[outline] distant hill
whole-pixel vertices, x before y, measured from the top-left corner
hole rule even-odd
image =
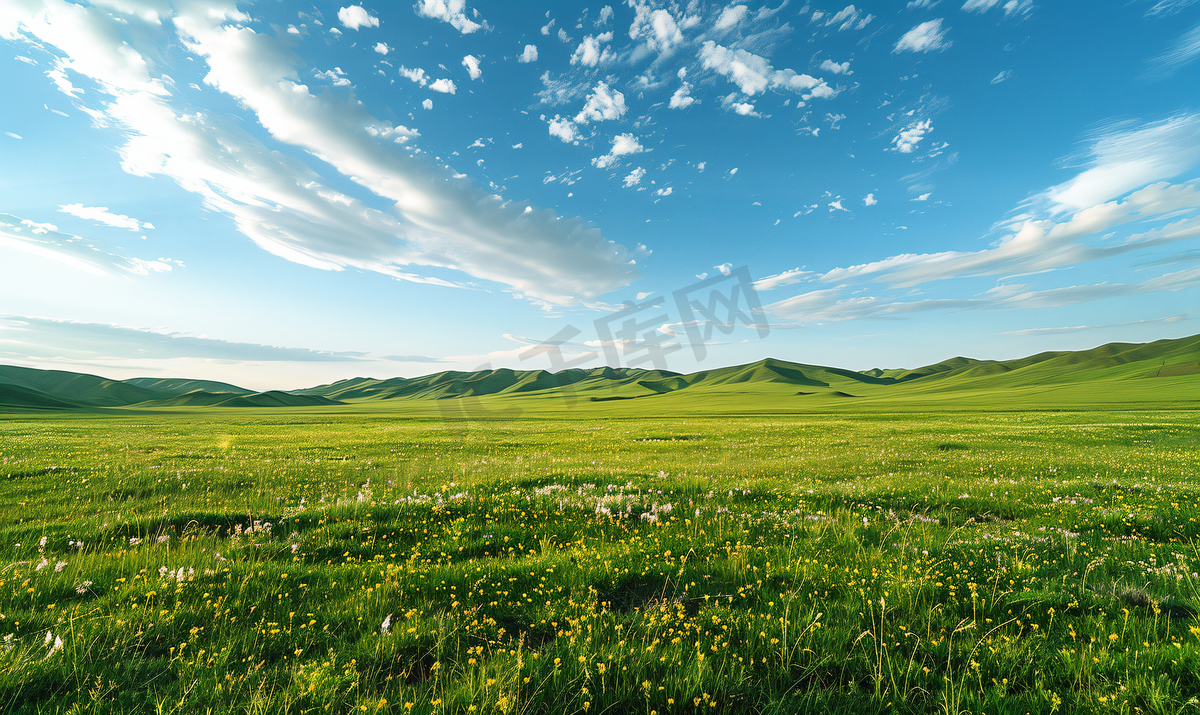
[[[341,400],[436,399],[503,394],[528,393],[566,388],[577,390],[611,389],[645,380],[659,380],[679,375],[665,371],[601,367],[592,369],[573,369],[555,373],[540,370],[518,371],[507,368],[475,372],[446,371],[416,378],[393,378],[382,380],[366,378],[355,378],[292,392],[301,395],[317,395]]]
[[[203,380],[140,378],[119,381],[86,374],[0,365],[0,407],[32,409],[87,409],[109,407],[171,407],[175,406],[224,407],[302,407],[336,405],[342,403],[322,396],[304,395],[275,391],[259,393],[230,384]]]
[[[81,405],[110,407],[123,406],[164,396],[158,392],[120,381],[116,381],[92,375],[63,371],[4,366],[0,366],[0,391],[7,392],[7,386],[12,386],[35,390],[49,397]]]
[[[792,406],[848,405],[865,406],[988,404],[1062,406],[1079,404],[1200,403],[1200,335],[1196,336],[1142,344],[1112,343],[1082,351],[1055,351],[1004,361],[958,357],[914,369],[877,369],[858,371],[767,358],[753,363],[683,374],[660,370],[602,367],[561,371],[496,369],[472,372],[446,371],[414,378],[355,378],[305,389],[257,393],[230,384],[201,380],[142,378],[119,381],[78,373],[0,366],[0,407],[48,410],[142,407],[314,407],[344,404],[431,401],[486,397],[497,399],[538,399],[550,406],[587,402],[610,403],[637,398],[638,409],[653,410],[656,404],[687,412],[688,405],[716,409],[739,409],[762,404],[785,410]]]
[[[197,390],[201,390],[212,393],[231,393],[239,395],[254,394],[254,391],[229,384],[215,381],[171,378],[146,378],[127,379],[121,382],[144,388],[173,395],[183,395]]]

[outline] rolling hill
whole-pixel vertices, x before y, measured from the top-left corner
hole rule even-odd
[[[317,395],[305,395],[274,391],[259,393],[225,383],[202,380],[139,378],[119,381],[88,374],[0,365],[0,408],[51,410],[139,407],[307,407],[342,404],[336,400]]]
[[[914,369],[876,369],[857,371],[767,358],[753,363],[682,374],[660,370],[602,367],[561,371],[497,369],[473,372],[448,371],[412,378],[355,378],[305,389],[257,393],[230,384],[201,380],[142,378],[118,381],[80,373],[0,366],[0,407],[48,410],[112,408],[319,407],[348,404],[375,405],[463,401],[475,398],[554,409],[583,403],[620,403],[637,398],[638,410],[653,410],[655,405],[685,412],[690,405],[711,410],[765,408],[785,410],[854,403],[866,407],[986,405],[1021,407],[1102,404],[1200,404],[1200,335],[1196,336],[1141,344],[1113,343],[1082,351],[1054,351],[1003,361],[958,357]]]

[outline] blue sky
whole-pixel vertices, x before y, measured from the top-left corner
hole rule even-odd
[[[1190,0],[1072,3],[992,0],[843,3],[491,3],[444,0],[359,5],[147,0],[9,0],[0,9],[0,363],[128,377],[143,375],[221,379],[256,388],[296,388],[354,376],[412,376],[446,369],[652,363],[682,372],[772,357],[855,368],[917,366],[957,355],[992,358],[1196,334],[1200,327],[1200,3]],[[687,335],[704,321],[673,298],[707,280],[699,304],[718,289],[742,311],[700,349]],[[636,321],[633,332],[599,327]],[[557,351],[536,348],[555,337]]]

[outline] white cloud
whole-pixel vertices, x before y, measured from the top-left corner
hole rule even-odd
[[[472,80],[478,79],[482,74],[480,67],[480,60],[472,55],[467,55],[462,59],[462,64],[468,71],[469,75]]]
[[[1091,245],[1081,242],[1087,237],[1099,235],[1131,222],[1151,222],[1180,210],[1200,208],[1200,186],[1159,182],[1133,192],[1123,200],[1098,204],[1079,211],[1064,221],[1030,218],[1019,221],[995,247],[972,252],[949,251],[931,254],[902,254],[871,263],[828,271],[821,280],[836,282],[865,277],[904,287],[969,275],[982,275],[1040,271],[1123,254],[1132,251],[1200,237],[1200,218],[1186,218],[1131,235],[1120,241]]]
[[[1033,0],[1009,0],[1004,5],[1004,13],[1006,18],[1016,15],[1028,15],[1031,11],[1033,7]]]
[[[686,16],[678,18],[666,9],[653,9],[646,0],[632,0],[631,4],[635,10],[635,18],[629,30],[629,37],[634,40],[643,39],[646,49],[659,54],[666,54],[682,43],[684,38],[681,30],[696,26],[700,21],[698,16]]]
[[[74,87],[68,78],[63,68],[61,61],[58,61],[55,69],[49,70],[45,73],[55,84],[59,91],[68,96],[74,98],[84,93],[83,89]]]
[[[1012,77],[1013,71],[1011,70],[1005,70],[998,73],[990,82],[990,84],[997,84],[1006,81]]]
[[[374,51],[382,55],[387,55],[391,49],[386,43],[380,42],[373,47]]]
[[[114,325],[24,316],[0,317],[0,328],[10,344],[19,341],[29,357],[46,357],[77,356],[86,359],[131,358],[143,360],[160,360],[176,358],[195,358],[224,362],[229,361],[364,362],[373,360],[426,362],[442,362],[437,358],[418,356],[376,356],[361,352],[334,352],[233,342],[182,333]]]
[[[721,274],[727,276],[731,275],[732,271],[732,264],[727,262],[720,265],[714,266]]]
[[[645,174],[647,173],[645,169],[641,167],[637,167],[626,176],[623,180],[624,187],[631,187],[640,183]]]
[[[538,50],[536,45],[529,44],[525,45],[523,53],[518,57],[517,61],[520,63],[530,63],[535,62],[538,58]]]
[[[1200,56],[1200,24],[1197,24],[1174,42],[1164,53],[1153,59],[1150,63],[1158,72],[1171,72],[1191,62]]]
[[[875,17],[869,14],[864,17],[861,16],[861,12],[852,4],[827,19],[823,25],[828,26],[839,24],[838,32],[854,29],[859,30],[865,28]],[[812,17],[812,21],[818,21],[825,17],[827,13],[815,12]]]
[[[618,119],[624,115],[627,110],[624,99],[624,95],[618,91],[611,91],[605,82],[598,82],[595,86],[593,92],[587,97],[584,107],[575,117],[575,122],[584,123],[591,121],[602,121]]]
[[[740,23],[745,17],[749,8],[745,5],[732,5],[723,9],[713,28],[716,32],[729,29]]]
[[[422,101],[422,107],[427,110],[431,110],[433,107],[433,103],[432,99],[427,98]]]
[[[828,206],[831,213],[835,211],[849,211],[842,206],[842,198],[837,200],[829,203]]]
[[[614,14],[612,6],[604,5],[599,12],[597,22],[596,21],[597,26],[602,26],[607,24],[612,18]]]
[[[842,320],[903,315],[934,310],[970,310],[1000,308],[1040,308],[1071,305],[1100,299],[1179,290],[1200,285],[1200,269],[1180,270],[1136,283],[1100,283],[1038,289],[1005,281],[972,297],[926,299],[906,301],[863,295],[860,288],[852,298],[839,298],[858,281],[867,280],[905,290],[928,282],[991,275],[1012,277],[1055,270],[1184,241],[1200,240],[1200,180],[1193,174],[1200,163],[1199,115],[1178,115],[1169,119],[1141,124],[1123,123],[1092,137],[1084,168],[1071,180],[1045,190],[1020,207],[1021,214],[997,226],[1004,234],[985,250],[896,255],[869,263],[830,270],[818,278],[839,287],[806,293],[768,307],[775,315],[799,321]],[[1191,181],[1171,183],[1167,180],[1190,170]],[[1170,258],[1141,265],[1145,267],[1171,262]],[[915,200],[929,200],[928,193]]]
[[[740,115],[745,116],[761,117],[762,115],[755,111],[755,107],[753,103],[736,101],[737,93],[732,93],[722,98],[722,104],[727,111],[732,111]]]
[[[548,210],[524,211],[525,203],[507,201],[467,180],[449,181],[444,169],[406,151],[382,136],[395,133],[390,124],[371,116],[360,102],[315,95],[297,80],[299,63],[284,41],[246,26],[250,18],[236,11],[187,6],[171,23],[184,48],[208,64],[204,83],[232,97],[276,141],[302,149],[296,153],[273,151],[241,127],[237,118],[197,110],[188,104],[176,108],[170,90],[151,71],[142,53],[162,54],[158,41],[176,41],[152,33],[126,35],[120,20],[97,8],[60,2],[39,13],[18,14],[19,40],[56,46],[73,70],[87,76],[105,93],[104,117],[126,142],[119,148],[122,169],[137,176],[167,176],[200,198],[207,209],[224,214],[259,247],[294,262],[327,270],[357,268],[411,281],[454,286],[453,281],[425,273],[424,268],[505,284],[534,299],[571,305],[625,285],[638,277],[626,250],[575,218],[563,218]],[[329,186],[304,161],[320,161],[390,204],[386,210],[375,210]]]
[[[673,192],[673,187],[665,187],[657,190],[654,194],[661,196],[670,196]]]
[[[550,30],[555,24],[555,20],[551,19],[547,25],[541,27],[540,31],[542,35],[547,36],[550,34]]]
[[[482,25],[471,20],[465,15],[465,0],[419,0],[414,8],[419,16],[436,19],[448,23],[463,34],[469,34],[481,29]]]
[[[918,145],[933,128],[931,119],[912,123],[902,130],[893,138],[891,150],[901,153],[912,153]]]
[[[613,35],[611,31],[595,37],[588,34],[577,48],[570,59],[571,65],[578,64],[587,67],[594,67],[601,63],[606,63],[612,60],[614,56],[609,48],[602,47],[602,43],[611,42]]]
[[[821,70],[835,74],[850,74],[854,73],[850,69],[850,62],[836,63],[829,59],[825,59],[820,66]]]
[[[1164,17],[1173,15],[1189,7],[1198,0],[1159,0],[1153,6],[1146,11],[1145,17]]]
[[[798,268],[794,268],[775,275],[768,276],[753,283],[754,290],[764,291],[793,284],[805,280],[814,273]]]
[[[370,15],[361,5],[353,5],[352,6],[340,8],[338,12],[338,19],[342,26],[348,29],[359,30],[364,27],[377,27],[381,24],[378,18]]]
[[[626,133],[614,137],[612,141],[612,148],[608,154],[592,159],[592,163],[595,167],[603,169],[613,165],[619,157],[632,154],[641,153],[645,151],[644,147],[640,144],[639,138],[631,134]]]
[[[116,270],[138,275],[146,275],[150,273],[172,271],[172,263],[179,264],[169,259],[151,260],[124,257],[106,252],[96,248],[93,243],[78,236],[59,232],[57,227],[48,223],[39,223],[0,212],[0,245],[61,263],[90,274],[100,276],[109,276]]]
[[[1082,209],[1113,198],[1154,181],[1172,178],[1200,163],[1200,114],[1181,114],[1166,119],[1141,125],[1122,123],[1094,135],[1086,155],[1089,168],[1070,180],[1052,188],[1046,193],[1058,211]]]
[[[580,138],[577,129],[572,121],[568,118],[563,118],[556,114],[555,117],[549,121],[548,129],[551,136],[557,137],[565,143],[570,143]]]
[[[423,68],[415,68],[411,69],[401,65],[398,71],[400,75],[423,87],[428,84],[429,79]]]
[[[685,82],[675,91],[670,100],[668,105],[670,109],[685,109],[699,101],[690,96],[691,84]]]
[[[560,41],[565,44],[571,41],[571,37],[566,33],[565,29],[560,27],[557,32],[557,36]]]
[[[824,80],[805,74],[799,74],[790,69],[775,70],[765,58],[741,49],[730,49],[705,40],[698,56],[704,68],[713,70],[726,77],[737,86],[742,93],[751,96],[764,92],[769,88],[785,89],[801,94],[802,98],[830,98],[838,94]]]
[[[984,13],[999,5],[1003,8],[1005,17],[1028,14],[1032,9],[1033,4],[1032,0],[1008,0],[1001,5],[1002,0],[966,0],[961,9],[968,12]]]
[[[86,207],[79,203],[67,205],[60,205],[59,211],[101,224],[113,227],[127,229],[131,231],[138,231],[155,228],[152,224],[135,219],[125,215],[110,213],[107,207]]]
[[[929,193],[922,194],[910,200],[913,201],[918,201],[923,202],[928,200],[931,195],[931,192]]]
[[[456,86],[452,80],[444,79],[445,78],[436,80],[429,85],[430,90],[442,93],[451,94],[456,94]]]
[[[325,79],[330,81],[336,86],[350,86],[351,82],[348,78],[344,76],[346,74],[339,67],[334,69],[321,72],[314,70],[314,76],[320,79]]]
[[[873,193],[869,193],[863,200],[864,206],[872,206],[878,203],[877,199],[874,197]]]
[[[943,19],[939,18],[919,24],[907,32],[898,40],[893,49],[893,53],[898,53],[906,51],[927,53],[934,50],[945,49],[953,43],[944,39],[950,28],[942,28]]]
[[[857,16],[858,12],[854,5],[850,5],[832,16],[825,23],[826,27],[833,24],[843,23],[849,19],[853,19]]]
[[[907,4],[906,9],[910,11],[916,9],[931,9],[937,5],[941,0],[910,0]]]

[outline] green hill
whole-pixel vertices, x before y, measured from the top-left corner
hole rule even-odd
[[[11,384],[0,384],[0,407],[9,408],[52,409],[73,409],[81,406],[77,403],[60,399],[38,390]]]
[[[82,405],[111,407],[127,405],[163,397],[163,393],[135,385],[91,375],[64,371],[46,370],[9,366],[0,366],[0,391],[12,386],[36,390],[53,398]]]
[[[141,407],[301,407],[336,405],[343,403],[320,396],[300,395],[277,391],[254,393],[232,394],[228,392],[215,393],[202,390],[196,390],[185,394],[139,403]]]
[[[416,404],[479,398],[532,409],[577,409],[580,400],[598,410],[743,410],[861,409],[938,408],[960,406],[1057,407],[1108,404],[1200,404],[1200,340],[1199,336],[1141,344],[1113,343],[1082,351],[1053,351],[1005,361],[957,357],[914,369],[877,369],[858,371],[767,358],[754,363],[681,374],[668,371],[602,367],[561,371],[497,369],[472,372],[448,371],[412,378],[355,378],[306,389],[257,393],[225,383],[200,380],[140,378],[118,382],[93,375],[0,366],[0,406],[35,409],[83,409],[136,406],[140,408],[273,407],[409,404],[420,413]]]
[[[144,377],[145,378],[133,378],[122,381],[124,383],[172,395],[183,395],[199,390],[212,393],[231,393],[239,395],[255,394],[253,391],[230,384],[215,381],[171,378],[165,379]]]

